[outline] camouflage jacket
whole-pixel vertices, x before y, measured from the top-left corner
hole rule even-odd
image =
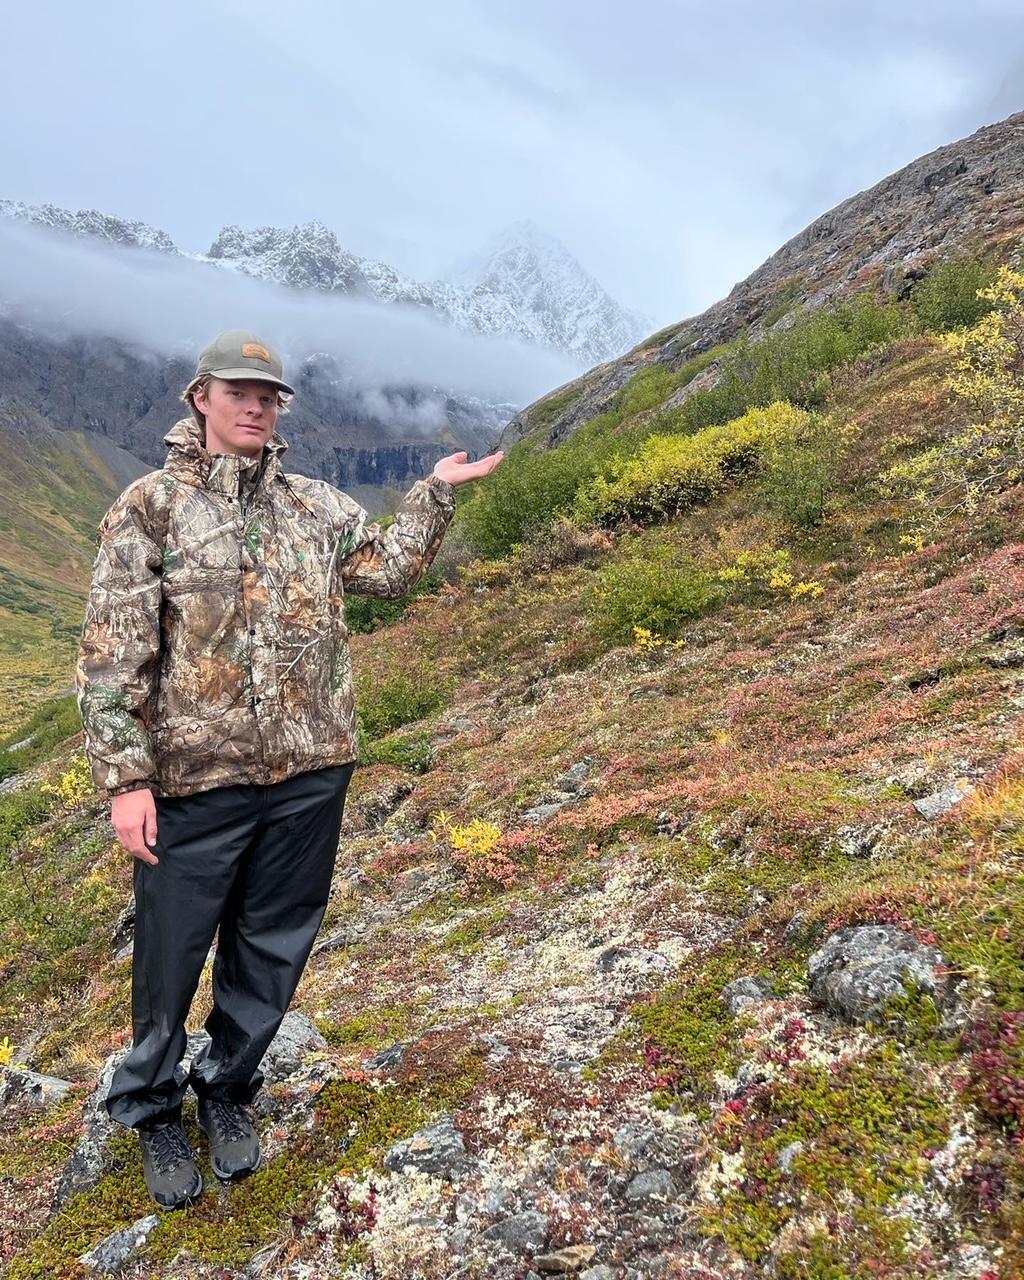
[[[345,592],[397,598],[413,587],[431,563],[454,511],[453,489],[438,478],[418,482],[402,502],[388,531],[366,522],[366,513],[348,496],[324,482],[282,473],[280,456],[287,444],[275,434],[260,460],[206,453],[197,427],[186,418],[165,437],[170,448],[165,469],[146,475],[123,493],[100,525],[97,555],[80,651],[77,681],[87,750],[97,786],[111,794],[147,786],[159,795],[180,796],[235,783],[263,784],[356,759],[358,737],[343,598]]]

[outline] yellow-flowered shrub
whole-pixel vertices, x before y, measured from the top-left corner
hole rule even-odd
[[[713,426],[689,436],[651,435],[636,455],[625,462],[616,478],[597,477],[576,496],[573,514],[580,523],[611,525],[624,521],[648,524],[667,520],[719,495],[736,478],[754,466],[771,445],[793,435],[811,416],[784,401],[752,410],[723,426]]]

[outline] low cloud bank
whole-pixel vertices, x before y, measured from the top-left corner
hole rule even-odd
[[[275,344],[285,357],[286,373],[296,373],[302,361],[319,353],[333,358],[354,386],[377,396],[381,387],[420,385],[523,406],[582,371],[565,357],[509,338],[488,337],[452,330],[423,310],[310,291],[290,290],[185,257],[76,239],[52,230],[0,219],[0,314],[52,336],[110,337],[163,357],[182,356],[190,360],[218,332],[231,328],[252,329]]]

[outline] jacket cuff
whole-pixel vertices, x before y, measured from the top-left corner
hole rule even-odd
[[[140,780],[113,787],[107,787],[107,795],[111,797],[145,789],[150,790],[154,789],[154,782],[151,780]]]
[[[438,476],[432,474],[426,481],[427,486],[442,507],[449,511],[454,511],[455,505],[455,487]]]

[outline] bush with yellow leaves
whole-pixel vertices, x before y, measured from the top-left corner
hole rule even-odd
[[[1021,482],[1022,475],[1022,447],[1024,443],[1024,274],[1003,266],[992,286],[978,291],[980,298],[991,303],[993,308],[969,328],[953,331],[941,339],[957,359],[948,383],[955,396],[972,410],[970,424],[953,431],[943,443],[894,466],[880,478],[883,493],[889,496],[904,495],[913,499],[921,527],[933,531],[954,516],[975,511],[984,495]]]

